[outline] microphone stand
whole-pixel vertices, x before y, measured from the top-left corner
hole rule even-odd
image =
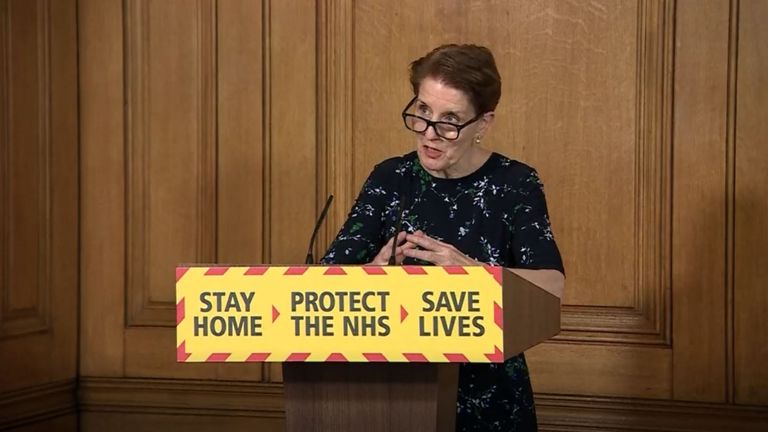
[[[314,264],[313,247],[320,227],[326,216],[328,210],[333,200],[334,196],[331,194],[328,198],[322,211],[318,219],[314,228],[312,236],[308,247],[307,254],[305,260],[305,264]]]

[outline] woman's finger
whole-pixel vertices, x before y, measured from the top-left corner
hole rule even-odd
[[[391,237],[380,249],[380,250],[374,258],[369,264],[374,265],[386,265],[390,253],[392,247],[392,243],[395,237]]]
[[[432,264],[441,265],[441,263],[435,261],[439,255],[434,252],[428,250],[412,249],[408,249],[403,252],[406,257],[413,258],[432,263]]]
[[[408,241],[414,243],[418,246],[430,250],[436,250],[443,246],[441,243],[425,234],[419,235],[414,234],[410,234],[406,237]]]

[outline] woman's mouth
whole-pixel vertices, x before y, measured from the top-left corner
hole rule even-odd
[[[428,145],[423,145],[423,151],[425,156],[431,159],[435,159],[439,158],[442,154],[443,152],[433,147],[427,146]]]

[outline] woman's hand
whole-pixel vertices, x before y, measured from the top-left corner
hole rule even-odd
[[[388,265],[389,259],[392,253],[392,245],[394,238],[393,236],[380,250],[376,257],[368,265],[377,265],[381,266]],[[396,264],[401,265],[406,256],[405,251],[416,247],[415,243],[407,242],[397,247],[395,253],[395,260]],[[406,240],[408,233],[401,231],[397,237],[397,243],[399,244]]]
[[[403,250],[403,254],[407,257],[414,258],[429,262],[435,265],[481,265],[483,264],[467,256],[452,245],[432,238],[419,230],[412,234],[406,236],[407,244],[412,244],[423,249],[417,249],[413,246]]]

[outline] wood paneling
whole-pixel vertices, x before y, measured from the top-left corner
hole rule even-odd
[[[470,32],[472,40],[488,41],[500,58],[498,62],[505,85],[494,128],[486,141],[490,147],[535,167],[542,174],[556,238],[563,253],[569,286],[563,302],[571,307],[596,306],[616,312],[636,309],[638,294],[653,287],[640,286],[638,234],[656,227],[640,225],[639,212],[642,166],[653,153],[643,152],[645,145],[656,145],[650,141],[641,141],[637,109],[645,98],[643,93],[657,91],[644,86],[639,73],[645,65],[653,65],[638,48],[646,43],[641,27],[651,34],[660,34],[663,29],[656,17],[641,13],[642,2],[599,2],[569,3],[552,1],[538,4],[527,2],[487,11],[479,21],[502,27],[503,31]],[[563,317],[564,328],[568,331],[570,318],[566,312]],[[506,24],[496,22],[499,15],[509,17]],[[593,313],[593,327],[599,322],[599,314]],[[589,320],[577,319],[583,330]]]
[[[265,64],[268,74],[265,78],[265,84],[269,89],[268,101],[270,131],[264,144],[269,146],[268,156],[269,172],[265,179],[269,192],[266,209],[269,214],[268,224],[269,240],[266,261],[274,264],[303,262],[306,249],[318,211],[317,198],[317,132],[316,9],[315,2],[304,0],[300,1],[269,1],[268,24],[268,54]]]
[[[673,351],[665,348],[652,348],[632,346],[622,347],[608,347],[604,345],[572,344],[560,344],[544,343],[526,351],[526,357],[531,368],[531,380],[536,392],[568,394],[667,399],[671,397]]]
[[[83,370],[86,375],[262,380],[261,365],[177,365],[169,347],[174,345],[174,287],[171,269],[180,262],[300,262],[315,218],[317,189],[315,16],[308,4],[277,2],[159,2],[114,0],[105,2],[84,1],[80,4],[83,149],[83,222],[91,228],[83,237]],[[299,24],[272,26],[271,22]]]
[[[2,1],[0,5],[0,29],[2,69],[0,155],[0,313],[0,363],[6,371],[22,367],[24,373],[0,373],[0,392],[74,377],[76,352],[77,235],[77,135],[76,112],[71,108],[77,105],[75,56],[76,52],[74,2],[40,2]]]
[[[69,379],[62,381],[52,381],[42,384],[28,387],[21,390],[11,391],[4,391],[0,396],[0,430],[5,430],[13,428],[19,428],[19,430],[46,430],[43,426],[51,426],[45,420],[74,414],[76,410],[75,392],[76,382],[74,376]],[[57,429],[46,429],[61,431],[75,431],[75,424],[71,423],[73,427]],[[24,425],[37,424],[36,428],[25,429]]]
[[[209,363],[194,363],[180,364],[176,363],[175,349],[168,351],[167,347],[176,347],[176,338],[174,330],[166,327],[134,327],[125,329],[124,333],[120,335],[125,345],[125,376],[136,377],[202,379],[234,379],[244,381],[258,381],[263,379],[262,365],[257,363],[228,363],[223,364]]]
[[[768,28],[764,25],[768,17],[768,1],[742,0],[738,8],[738,61],[735,151],[735,203],[734,274],[735,304],[734,308],[735,328],[735,399],[736,403],[768,405],[768,371],[764,366],[768,357],[768,325],[765,320],[768,315],[768,290],[765,285],[768,280],[768,254],[765,250],[768,243],[768,198],[768,124],[765,119],[768,106],[768,48],[765,42],[768,38]]]
[[[268,384],[247,384],[230,382],[87,378],[82,380],[80,388],[83,430],[151,430],[176,429],[184,425],[193,430],[204,431],[226,427],[233,430],[284,430],[284,411],[281,386]],[[623,431],[638,430],[669,431],[720,431],[724,430],[761,431],[768,421],[766,409],[712,404],[663,401],[632,398],[615,398],[539,393],[536,399],[540,430],[551,431],[590,431],[600,429]],[[213,419],[219,419],[219,426],[212,425]],[[193,418],[192,424],[184,423]]]
[[[175,430],[209,431],[222,429],[238,431],[284,431],[284,409],[281,386],[274,385],[231,382],[219,382],[192,380],[106,379],[92,378],[82,380],[80,391],[80,400],[82,412],[82,430],[91,431],[108,430],[112,431]]]
[[[27,423],[39,422],[73,413],[75,405],[74,387],[77,353],[78,211],[77,201],[78,171],[76,6],[74,1],[22,1],[0,0],[0,370],[0,429],[17,426],[22,430],[35,430],[36,426],[26,427]],[[48,425],[73,425],[71,416],[66,419],[52,420]]]
[[[173,326],[175,307],[173,277],[168,270],[183,262],[216,262],[216,95],[215,6],[209,1],[188,2],[183,0],[155,2],[137,0],[125,2],[126,54],[124,68],[126,79],[126,153],[127,235],[126,256],[127,326]]]
[[[124,368],[124,350],[122,333],[125,320],[125,199],[124,130],[123,13],[122,2],[118,0],[79,0],[78,5],[79,41],[80,109],[80,166],[81,186],[80,195],[81,217],[81,244],[80,371],[84,376],[121,376]]]
[[[264,263],[264,241],[266,228],[264,213],[266,208],[264,198],[269,194],[268,183],[264,181],[266,171],[264,155],[267,150],[264,137],[269,128],[265,127],[264,62],[263,3],[247,0],[218,2],[216,31],[217,49],[217,120],[218,124],[217,155],[217,249],[218,263]],[[233,367],[220,367],[216,375],[222,379],[240,380],[246,377],[258,381],[263,380],[262,365],[237,365]]]
[[[726,1],[706,3],[679,1],[677,11],[675,74],[674,140],[675,144],[673,167],[675,175],[672,249],[674,262],[672,280],[674,364],[674,399],[716,402],[726,402],[725,271],[726,136],[728,89],[728,65],[729,5]]]
[[[556,232],[566,258],[570,286],[589,289],[568,289],[567,304],[627,307],[634,306],[635,195],[637,164],[635,113],[639,96],[637,51],[629,48],[641,44],[639,28],[646,16],[639,13],[638,2],[499,2],[469,3],[421,2],[419,6],[394,9],[381,2],[357,2],[356,27],[355,101],[357,149],[355,183],[361,184],[373,163],[391,155],[412,150],[413,140],[396,115],[381,116],[380,111],[397,112],[411,96],[407,81],[407,63],[442,42],[471,41],[491,47],[502,75],[503,92],[493,129],[484,141],[488,147],[534,165],[542,174],[546,183],[559,186],[548,188]],[[395,34],[414,35],[401,41]],[[644,24],[651,32],[660,30]]]
[[[323,206],[322,198],[331,194],[335,195],[335,203],[329,210],[317,248],[316,256],[323,254],[345,220],[350,205],[356,197],[358,186],[353,184],[355,169],[355,149],[353,133],[356,116],[355,111],[348,108],[353,106],[354,8],[351,0],[325,0],[318,3],[318,93],[318,151],[318,205]]]
[[[12,432],[48,432],[52,431],[63,432],[74,432],[78,431],[78,417],[76,413],[71,413],[69,414],[49,419],[42,420],[29,424],[22,425],[8,430]]]
[[[407,82],[407,63],[438,44],[453,41],[471,41],[488,46],[495,52],[504,88],[493,130],[486,139],[490,148],[534,165],[554,186],[548,192],[553,222],[566,262],[569,280],[560,339],[571,340],[651,344],[669,343],[669,291],[671,195],[671,61],[673,25],[673,2],[570,3],[558,2],[485,2],[481,8],[464,3],[447,5],[443,2],[407,8],[389,8],[378,2],[355,2],[354,110],[354,173],[330,173],[329,178],[347,177],[360,186],[372,165],[385,157],[412,150],[412,138],[395,115],[382,116],[380,112],[395,113],[411,97]],[[414,33],[421,35],[403,40],[392,35]],[[425,10],[436,10],[442,13],[428,15]]]
[[[227,413],[234,416],[253,417],[280,418],[284,416],[283,390],[281,385],[247,383],[226,381],[119,378],[83,378],[80,382],[80,402],[82,410],[86,412],[118,411],[123,412],[150,412],[174,415],[185,414],[212,415]],[[217,397],[211,398],[214,393]]]
[[[214,429],[282,429],[281,368],[276,364],[204,365],[175,363],[172,267],[178,262],[300,263],[317,214],[329,192],[337,196],[315,252],[319,255],[339,228],[373,163],[413,149],[413,139],[397,115],[410,96],[407,64],[442,42],[474,42],[492,48],[502,75],[503,94],[487,147],[535,166],[544,178],[553,225],[568,271],[562,335],[527,352],[543,430],[643,429],[716,430],[732,426],[746,430],[768,422],[767,409],[735,407],[732,403],[768,404],[768,376],[758,368],[768,357],[762,343],[768,336],[758,325],[768,303],[760,282],[766,267],[760,247],[768,237],[761,223],[768,213],[763,202],[766,160],[764,121],[766,61],[761,20],[768,13],[759,1],[720,0],[703,3],[689,0],[583,1],[337,1],[209,0],[153,2],[145,0],[79,0],[81,166],[81,365],[83,380],[83,430]],[[57,160],[30,146],[27,164]],[[26,290],[12,303],[21,307],[41,304]],[[12,212],[2,208],[0,224],[8,233]],[[0,142],[0,162],[10,163],[9,149]],[[23,186],[39,193],[32,176]]]
[[[3,289],[0,299],[0,337],[50,331],[51,249],[50,239],[51,225],[50,208],[51,200],[50,165],[51,161],[50,86],[50,32],[49,11],[44,3],[35,2],[25,3],[6,1],[1,4],[2,29],[0,33],[2,72],[2,114],[3,134],[0,144],[0,235],[2,239],[0,254],[0,283]]]
[[[48,372],[46,382],[74,379],[77,372],[78,345],[77,341],[78,321],[79,234],[78,183],[78,128],[77,111],[72,107],[78,105],[77,80],[77,29],[76,2],[72,0],[57,1],[39,1],[40,5],[47,8],[50,18],[50,55],[51,74],[47,77],[50,81],[50,126],[51,156],[47,178],[50,183],[50,197],[49,208],[51,244],[49,295],[51,314],[51,330],[44,340],[33,341],[35,349],[43,353],[38,359],[26,358],[22,364],[27,368],[33,361]],[[25,350],[14,351],[20,354]]]
[[[671,395],[671,351],[657,348],[628,350],[603,343],[669,345],[670,341],[671,191],[671,88],[674,23],[674,2],[571,3],[557,2],[485,2],[482,7],[469,3],[437,3],[395,9],[376,1],[355,2],[354,65],[354,173],[337,173],[360,185],[373,164],[386,157],[411,150],[412,138],[395,116],[380,114],[397,112],[410,96],[407,80],[407,63],[436,45],[451,41],[469,41],[489,46],[494,52],[505,86],[493,130],[485,140],[490,148],[534,165],[545,179],[554,227],[567,264],[568,286],[561,341],[604,342],[597,346],[553,345],[533,349],[530,356],[537,382],[549,390],[665,398]],[[563,380],[562,371],[575,368],[582,379]],[[396,34],[419,34],[401,40]],[[605,375],[606,365],[614,373]]]
[[[113,412],[103,412],[91,413],[87,412],[82,414],[80,422],[81,430],[88,431],[145,432],[181,430],[192,432],[204,432],[225,430],[231,432],[284,432],[284,420],[268,418],[248,418],[225,415],[208,416],[204,415],[188,414],[183,416],[175,415],[148,413],[139,411]]]
[[[317,215],[325,197],[318,198],[317,157],[317,98],[316,7],[315,2],[303,0],[291,2],[270,1],[268,17],[268,54],[265,66],[269,72],[264,81],[269,89],[268,99],[270,130],[265,145],[269,146],[268,156],[264,159],[269,164],[268,175],[265,180],[269,192],[265,202],[268,214],[268,251],[264,261],[274,264],[303,262],[306,250]],[[282,380],[280,364],[269,363],[265,369],[271,381],[278,382]]]
[[[263,59],[263,11],[261,2],[245,0],[217,2],[217,19],[216,34],[218,59],[217,76],[218,97],[217,102],[218,124],[217,229],[218,235],[217,250],[219,262],[244,264],[263,262],[264,212],[264,196],[268,193],[264,179],[264,161],[265,141],[263,84],[264,80]]]
[[[622,204],[633,210],[631,215],[615,213],[606,204],[614,199],[614,191],[592,190],[595,186],[611,184],[608,177],[587,179],[588,187],[571,189],[570,179],[584,177],[575,171],[565,175],[555,175],[554,180],[564,186],[550,196],[556,212],[558,202],[566,204],[565,217],[553,215],[553,223],[557,227],[562,218],[565,233],[562,249],[567,258],[571,252],[580,260],[590,261],[589,250],[596,248],[631,257],[632,274],[626,274],[624,280],[612,280],[599,275],[615,274],[617,262],[601,261],[606,268],[583,268],[585,262],[576,262],[575,276],[566,257],[566,267],[572,292],[590,291],[594,297],[566,298],[566,305],[563,309],[563,331],[557,339],[575,341],[610,342],[669,345],[671,308],[669,302],[670,276],[671,211],[672,57],[674,38],[674,4],[670,1],[647,2],[640,1],[637,9],[635,70],[629,73],[635,81],[633,154],[632,165],[625,166],[626,183],[633,186],[633,201]],[[541,172],[561,172],[558,164],[588,172],[600,171],[596,166],[575,167],[564,160],[549,163],[549,156],[523,147],[523,155],[530,151],[535,159],[541,159]],[[597,132],[591,138],[582,136],[571,144],[584,146],[583,139],[595,146],[589,153],[606,152],[602,157],[611,157],[613,138]],[[624,223],[633,225],[631,238],[619,242],[618,234],[587,232],[598,226],[611,226],[621,216],[629,218]],[[605,303],[602,290],[612,290],[618,285],[631,287],[627,306]],[[587,214],[581,206],[593,197],[583,198],[595,194],[604,194],[605,203],[585,206],[592,209],[604,209],[603,215]],[[595,112],[585,109],[585,115],[592,115],[595,123],[602,124],[602,108],[598,105]],[[562,136],[550,142],[544,141],[539,146],[556,148],[561,140],[570,138]],[[592,164],[583,154],[571,153],[571,160]],[[589,100],[583,94],[573,99]],[[601,221],[607,215],[615,219]],[[561,117],[567,117],[569,112],[561,112]],[[609,82],[619,78],[606,77]]]
[[[589,397],[573,395],[537,394],[536,403],[540,431],[551,431],[589,432],[597,430],[624,431],[674,431],[679,432],[764,431],[768,421],[768,412],[762,408],[715,404],[678,402],[672,401],[656,401],[644,399],[612,398]]]
[[[257,186],[263,175],[261,158],[263,153],[261,118],[250,119],[262,109],[251,112],[250,108],[263,106],[262,81],[245,73],[260,69],[262,33],[249,27],[249,39],[242,40],[248,21],[262,19],[260,5],[228,3],[219,10],[216,2],[201,1],[189,8],[171,2],[157,3],[137,1],[129,3],[125,17],[127,54],[124,66],[128,99],[126,118],[128,221],[127,267],[128,321],[123,334],[125,345],[125,372],[128,376],[185,378],[210,377],[261,380],[261,365],[177,365],[174,356],[160,348],[174,345],[174,284],[168,269],[180,262],[219,262],[240,259],[246,262],[259,257],[263,245],[255,243],[242,251],[232,244],[242,231],[252,238],[263,238],[261,219],[263,190]],[[254,179],[257,187],[230,181]],[[243,190],[257,190],[250,196],[260,200],[254,203]],[[220,244],[227,250],[226,258],[219,255]],[[220,61],[224,62],[224,76],[219,77]],[[225,219],[219,223],[219,213],[223,209]],[[217,129],[220,121],[224,127],[221,136]],[[221,87],[225,93],[220,100],[217,93]],[[231,223],[234,215],[243,225]]]

